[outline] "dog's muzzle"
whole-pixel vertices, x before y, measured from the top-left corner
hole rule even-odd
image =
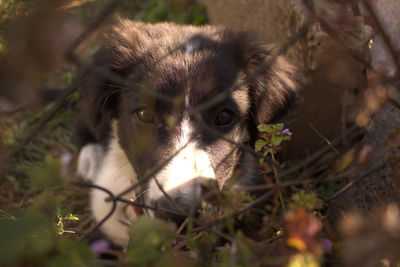
[[[160,212],[155,210],[154,216],[160,217],[171,220],[178,223],[182,222],[186,216],[191,216],[195,215],[201,206],[205,185],[210,182],[215,181],[215,173],[207,152],[197,147],[194,142],[189,144],[183,149],[150,181],[149,186],[148,200],[149,204],[156,207],[160,207]],[[167,212],[161,211],[161,209],[171,210],[175,212]]]

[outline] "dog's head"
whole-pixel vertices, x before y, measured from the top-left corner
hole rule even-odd
[[[255,159],[247,150],[253,147],[257,134],[257,125],[270,122],[282,114],[293,100],[296,89],[296,69],[282,57],[274,55],[272,48],[255,40],[252,35],[209,26],[204,27],[182,26],[167,23],[151,25],[123,20],[107,34],[107,43],[95,56],[93,62],[97,69],[89,74],[83,87],[83,92],[88,102],[94,121],[115,120],[114,130],[121,146],[140,180],[151,176],[145,188],[145,203],[153,205],[165,205],[171,208],[176,204],[189,211],[197,205],[201,195],[201,181],[213,179],[221,186],[230,178],[239,165],[243,163],[252,170],[243,173],[247,175],[256,175]]]

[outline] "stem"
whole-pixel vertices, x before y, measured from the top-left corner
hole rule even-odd
[[[286,212],[286,208],[284,202],[281,190],[279,185],[280,183],[279,174],[277,169],[275,165],[272,166],[272,167],[274,174],[276,182],[276,183],[278,186],[278,192],[282,207],[283,211]],[[273,162],[275,162],[275,158],[274,153],[273,151],[270,151],[271,157]]]

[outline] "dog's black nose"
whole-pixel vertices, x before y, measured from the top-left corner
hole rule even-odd
[[[154,212],[155,217],[166,221],[175,223],[177,227],[178,227],[183,224],[186,219],[187,218],[196,216],[198,211],[201,207],[200,206],[196,207],[193,208],[194,212],[187,211],[180,207],[176,208],[172,205],[168,199],[164,198],[163,198],[161,199],[160,199],[157,206],[163,208],[160,208]]]
[[[156,200],[154,204],[156,208],[155,217],[160,218],[164,220],[171,221],[177,224],[177,226],[181,225],[187,217],[196,217],[201,209],[203,203],[207,203],[218,190],[218,184],[215,180],[201,177],[167,192],[163,196]]]

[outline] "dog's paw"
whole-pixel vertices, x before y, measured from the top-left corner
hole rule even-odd
[[[77,170],[78,175],[82,177],[87,180],[94,181],[95,178],[103,160],[104,154],[104,150],[101,145],[96,143],[92,143],[84,146],[80,151],[78,159]]]

